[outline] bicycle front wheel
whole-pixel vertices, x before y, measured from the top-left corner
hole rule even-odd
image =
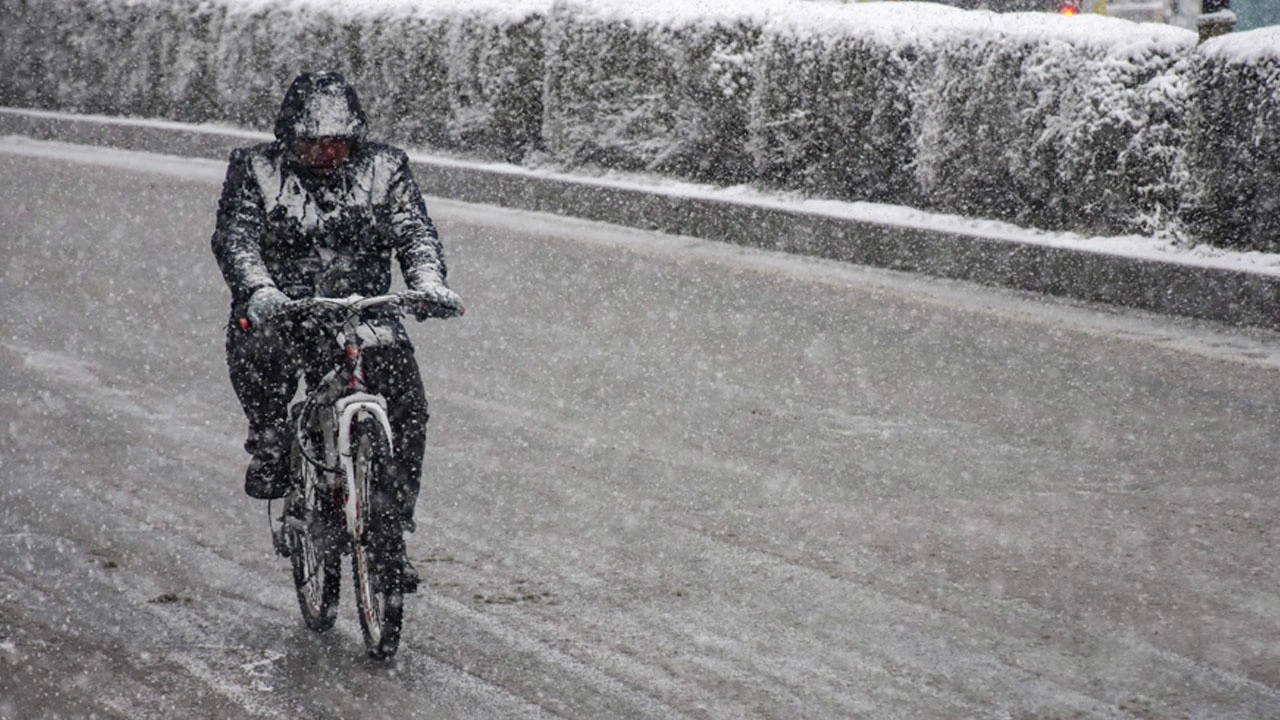
[[[318,632],[326,631],[334,626],[339,598],[341,571],[341,554],[332,517],[331,500],[325,495],[333,490],[320,482],[322,475],[313,465],[298,455],[295,447],[294,469],[299,482],[286,513],[284,530],[289,549],[297,598],[304,621],[308,628]]]
[[[357,528],[358,537],[352,552],[352,565],[359,616],[368,655],[376,659],[389,659],[396,653],[399,644],[403,614],[403,597],[401,580],[404,558],[403,535],[397,523],[391,521],[384,507],[375,500],[375,492],[389,486],[390,444],[379,422],[367,418],[357,422],[353,428],[352,455],[357,515],[364,519],[363,528]]]

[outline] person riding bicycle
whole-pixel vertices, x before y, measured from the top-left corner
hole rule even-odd
[[[305,352],[312,347],[301,324],[271,323],[289,300],[316,296],[379,295],[390,291],[392,254],[398,260],[407,287],[424,299],[422,314],[429,303],[462,314],[462,299],[447,287],[442,245],[402,149],[367,140],[367,119],[353,87],[336,71],[298,75],[286,92],[274,127],[275,141],[232,151],[210,245],[233,298],[225,343],[230,380],[249,422],[245,448],[252,456],[245,477],[245,493],[257,499],[281,498],[289,491],[287,408],[310,361]],[[426,439],[428,405],[412,344],[397,316],[374,318],[379,336],[392,340],[367,349],[365,356],[369,391],[386,397],[397,461],[393,474],[394,510],[405,531],[411,531]]]

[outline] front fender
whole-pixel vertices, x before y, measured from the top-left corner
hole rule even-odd
[[[358,489],[354,475],[354,463],[352,443],[354,425],[368,416],[376,419],[384,432],[390,454],[394,457],[394,447],[385,399],[380,396],[366,393],[353,393],[339,399],[335,404],[338,417],[338,436],[337,441],[339,457],[344,474],[347,493],[344,510],[348,526],[357,539],[363,534],[365,519],[362,514],[361,504],[356,501]]]

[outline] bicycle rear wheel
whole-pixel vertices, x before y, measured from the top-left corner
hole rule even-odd
[[[403,615],[403,598],[401,578],[404,559],[403,535],[397,523],[391,522],[375,499],[375,491],[387,487],[391,448],[381,425],[374,420],[365,418],[353,426],[352,448],[354,481],[358,511],[363,526],[355,529],[357,539],[352,554],[352,568],[360,622],[368,655],[376,659],[390,659],[398,651]]]
[[[336,619],[340,588],[341,568],[341,551],[335,539],[336,533],[327,509],[330,505],[325,494],[333,491],[322,484],[319,471],[302,457],[295,447],[294,468],[300,481],[286,514],[284,528],[292,562],[293,576],[298,602],[305,624],[314,631],[323,632],[333,627]]]

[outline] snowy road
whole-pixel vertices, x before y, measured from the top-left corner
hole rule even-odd
[[[1074,720],[1078,718],[1280,718],[1280,444],[1280,338],[539,215],[438,201],[428,202],[444,234],[453,284],[469,303],[465,319],[413,326],[434,415],[419,525],[409,549],[429,583],[407,604],[406,637],[393,667],[364,663],[348,594],[335,632],[317,637],[302,628],[283,560],[271,556],[263,507],[241,495],[242,427],[220,353],[226,294],[207,246],[223,169],[217,163],[0,139],[0,409],[0,718],[801,718]]]

